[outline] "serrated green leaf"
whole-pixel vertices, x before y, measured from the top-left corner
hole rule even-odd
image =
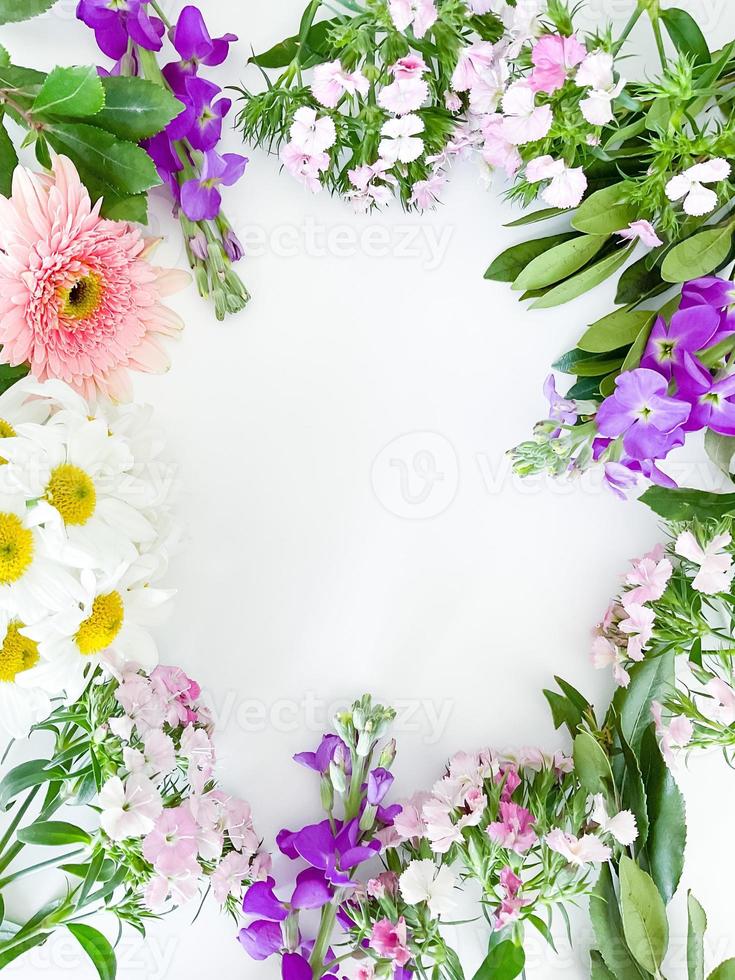
[[[621,801],[621,808],[631,811],[635,817],[638,835],[634,845],[637,853],[645,846],[649,832],[649,824],[647,790],[641,770],[641,766],[636,755],[632,750],[624,736],[617,732],[625,764],[622,777],[619,781],[619,790]]]
[[[688,980],[704,980],[705,973],[704,958],[704,938],[707,927],[707,918],[704,910],[690,890],[687,897],[688,919],[687,946],[687,966]]]
[[[592,324],[584,334],[577,344],[580,349],[593,353],[601,353],[608,352],[633,343],[645,327],[652,325],[655,318],[655,313],[643,310],[617,310]]]
[[[0,122],[0,194],[8,198],[12,191],[12,177],[18,162],[18,158],[17,153],[4,125]]]
[[[57,117],[84,117],[93,116],[101,110],[105,101],[105,94],[102,82],[94,66],[81,66],[77,67],[56,67],[47,76],[33,104],[33,112],[38,115]]]
[[[668,283],[681,283],[704,276],[716,270],[725,263],[730,253],[735,223],[729,223],[725,226],[711,228],[690,237],[676,245],[665,257],[661,271],[662,278]]]
[[[109,187],[113,191],[127,195],[139,194],[160,183],[152,160],[142,148],[130,142],[120,140],[112,134],[94,126],[83,123],[54,123],[48,125],[45,130],[49,142],[60,152],[67,153],[85,177],[87,173],[99,183]]]
[[[651,705],[654,700],[661,701],[671,692],[674,684],[674,654],[670,652],[656,657],[649,657],[630,668],[630,683],[627,689],[619,688],[613,700],[612,710],[617,713],[624,737],[634,752],[639,754],[642,739],[645,731],[651,723]],[[618,764],[614,767],[617,773]]]
[[[632,241],[628,246],[620,248],[579,272],[567,280],[556,286],[532,304],[530,309],[546,309],[558,306],[577,298],[603,282],[615,273],[628,259],[632,255],[636,245]]]
[[[516,291],[526,291],[546,288],[572,275],[592,260],[602,248],[607,240],[607,236],[593,236],[580,235],[551,249],[530,262],[513,283],[512,288]]]
[[[166,89],[155,83],[138,77],[110,76],[102,79],[105,95],[105,106],[95,117],[94,124],[125,140],[136,142],[152,137],[163,130],[182,110],[183,104]]]
[[[532,240],[515,245],[502,252],[493,262],[484,274],[484,279],[503,282],[514,282],[529,263],[540,255],[552,248],[576,236],[574,232],[561,234]]]
[[[611,186],[603,188],[586,198],[579,207],[571,222],[574,228],[586,234],[599,235],[610,235],[625,229],[639,216],[638,208],[625,199],[625,182],[620,182]]]
[[[0,24],[21,22],[32,18],[45,12],[55,6],[56,0],[0,0]]]
[[[67,929],[79,943],[94,965],[101,980],[115,980],[116,974],[116,959],[114,949],[104,935],[94,928],[88,925],[80,923],[67,923]]]
[[[687,833],[686,824],[686,811],[684,798],[661,754],[653,725],[646,729],[641,742],[640,759],[640,769],[646,789],[648,821],[649,827],[644,853],[647,867],[666,905],[670,902],[678,887],[683,872]]]
[[[665,906],[653,880],[627,856],[622,856],[620,863],[620,906],[624,934],[628,947],[639,965],[649,972],[658,975],[668,948],[669,935],[668,922]]]

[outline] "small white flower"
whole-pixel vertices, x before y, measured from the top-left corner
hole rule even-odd
[[[729,591],[735,574],[732,556],[724,549],[733,541],[729,533],[716,535],[705,548],[700,545],[690,530],[679,535],[675,545],[676,554],[701,567],[693,581],[692,586],[696,591],[711,595]]]
[[[518,146],[539,140],[546,136],[551,128],[553,117],[552,109],[548,105],[537,107],[535,103],[535,93],[527,81],[516,81],[508,87],[502,101],[502,108],[504,116],[503,129],[503,136],[511,143]]]
[[[638,832],[635,817],[629,810],[620,811],[613,817],[609,816],[604,796],[598,793],[592,799],[593,807],[591,817],[592,821],[598,825],[603,833],[608,833],[623,846],[627,847],[634,843],[638,836]]]
[[[379,150],[381,158],[393,164],[397,161],[408,163],[418,159],[424,151],[424,141],[416,135],[424,131],[424,122],[418,115],[410,114],[399,118],[390,120],[383,125],[381,132],[384,138],[380,141]]]
[[[603,126],[614,118],[612,103],[621,93],[625,85],[625,80],[621,78],[616,84],[614,77],[614,60],[610,53],[598,50],[587,55],[576,73],[575,80],[578,86],[590,89],[587,95],[580,103],[580,109],[585,119],[592,125]]]
[[[431,858],[422,860],[414,860],[400,876],[399,885],[402,897],[410,905],[426,902],[432,915],[436,917],[453,912],[456,907],[454,892],[457,882],[456,877],[449,868],[443,865],[437,868]]]
[[[301,107],[294,115],[294,119],[289,131],[291,140],[297,149],[309,156],[317,156],[333,146],[336,140],[336,130],[334,122],[329,116],[318,117],[316,110],[309,107]]]
[[[702,216],[710,213],[716,208],[718,201],[716,192],[703,185],[720,182],[728,178],[731,172],[731,165],[723,158],[714,158],[709,161],[697,164],[689,168],[679,175],[672,177],[666,185],[666,195],[672,202],[684,199],[683,206],[685,213],[692,216]]]
[[[550,849],[560,854],[571,864],[578,866],[591,863],[600,863],[608,861],[612,855],[612,850],[596,836],[591,834],[585,834],[580,838],[556,828],[546,836],[545,841]]]
[[[553,207],[566,208],[576,207],[581,201],[588,186],[586,177],[582,168],[571,168],[566,165],[563,160],[554,160],[549,154],[528,162],[526,169],[526,179],[531,183],[537,183],[543,180],[551,181],[540,194],[541,198]]]
[[[162,801],[156,786],[145,776],[137,774],[131,776],[124,782],[118,777],[113,777],[104,784],[99,794],[97,802],[101,809],[100,822],[104,831],[112,840],[120,841],[133,837],[143,836],[152,830],[156,819],[162,811]]]

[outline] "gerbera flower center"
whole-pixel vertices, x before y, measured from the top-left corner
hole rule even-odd
[[[96,507],[96,492],[93,480],[84,470],[71,464],[61,464],[54,469],[46,489],[46,500],[58,510],[67,525],[84,526],[93,514]]]
[[[8,626],[5,639],[0,652],[0,682],[13,682],[18,674],[36,665],[39,660],[38,646],[36,642],[22,635],[19,631],[24,627],[20,621],[12,621]]]
[[[0,513],[0,585],[8,585],[20,579],[27,570],[33,560],[34,544],[32,531],[25,527],[17,515],[10,513]]]
[[[98,275],[90,273],[76,281],[71,287],[64,289],[60,292],[61,305],[60,314],[73,320],[84,320],[93,314],[99,307],[102,294],[102,284]]]
[[[115,639],[122,628],[124,617],[124,605],[119,592],[114,591],[107,594],[97,596],[94,600],[91,615],[81,623],[76,635],[75,640],[80,653],[85,656],[90,656],[101,652],[109,647]]]

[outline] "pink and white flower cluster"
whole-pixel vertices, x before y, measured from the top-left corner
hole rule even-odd
[[[464,876],[477,877],[490,901],[496,903],[493,919],[496,929],[504,929],[545,900],[547,883],[551,892],[551,882],[539,882],[536,868],[554,863],[547,852],[557,854],[563,867],[569,865],[568,894],[578,894],[590,884],[592,867],[613,857],[612,847],[604,838],[627,847],[637,836],[634,817],[626,811],[610,815],[603,796],[591,798],[583,821],[574,820],[569,802],[578,789],[572,759],[560,752],[550,757],[536,749],[524,749],[517,753],[498,755],[486,749],[476,753],[460,752],[451,759],[446,772],[429,793],[419,793],[404,803],[385,845],[423,854],[427,843],[439,867],[459,863]],[[408,895],[400,880],[404,900],[421,893],[426,901],[446,902],[450,898],[448,878],[423,867],[411,871]],[[541,798],[550,801],[541,813],[534,802]]]
[[[592,647],[592,664],[599,669],[612,667],[614,679],[619,686],[626,687],[630,684],[630,675],[626,667],[629,663],[642,661],[653,637],[657,614],[650,604],[663,597],[673,572],[672,562],[665,556],[664,547],[660,545],[640,559],[633,561],[631,570],[625,574],[624,579],[627,588],[616,601],[610,604],[600,624],[596,627]]]
[[[211,737],[212,725],[206,708],[199,702],[200,688],[181,668],[157,666],[149,676],[133,666],[124,665],[114,693],[115,708],[99,732],[100,753],[107,762],[103,765],[104,781],[96,802],[100,809],[100,823],[111,856],[135,853],[146,870],[140,882],[146,906],[155,913],[188,902],[207,881],[220,905],[241,899],[245,884],[267,876],[271,858],[260,849],[260,841],[254,829],[249,805],[219,789],[215,777],[215,752]]]

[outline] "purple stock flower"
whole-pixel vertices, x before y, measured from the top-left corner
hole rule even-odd
[[[171,40],[181,58],[180,62],[166,66],[166,76],[176,91],[183,87],[186,77],[196,74],[200,64],[214,66],[222,64],[227,58],[230,43],[237,41],[237,35],[229,33],[213,39],[210,35],[200,11],[196,6],[188,5],[182,10],[177,22],[170,32]]]
[[[282,960],[282,976],[283,980],[312,980],[313,972],[308,959],[299,953],[290,952],[283,955]]]
[[[223,236],[223,244],[227,255],[231,262],[238,262],[244,255],[244,247],[237,236],[232,229],[228,229]]]
[[[367,785],[367,803],[373,806],[379,806],[390,788],[394,780],[394,776],[389,771],[381,767],[379,767],[369,773]]]
[[[601,404],[596,417],[597,427],[601,435],[615,438],[623,436],[623,449],[633,460],[648,460],[665,456],[675,443],[675,433],[689,417],[690,407],[688,403],[667,395],[667,380],[657,372],[643,368],[622,373],[616,380],[616,391]]]
[[[689,403],[691,407],[689,418],[683,427],[689,432],[707,428],[725,436],[735,436],[735,402],[730,400],[735,394],[735,374],[717,381],[699,360],[687,354],[681,367],[676,370],[677,397]]]
[[[253,959],[262,961],[281,950],[283,946],[283,940],[280,923],[268,920],[258,920],[241,929],[238,935],[239,941],[249,956]]]
[[[571,400],[563,398],[557,391],[555,378],[553,374],[549,374],[545,381],[543,391],[549,403],[549,419],[556,420],[568,424],[575,424],[578,418],[578,414],[575,403]]]
[[[211,150],[206,153],[199,178],[194,178],[185,182],[181,189],[181,206],[185,213],[192,221],[196,221],[216,218],[221,206],[221,195],[218,189],[218,185],[232,186],[241,177],[248,162],[247,158],[238,154],[227,153],[222,156]]]
[[[94,30],[97,44],[103,53],[116,60],[120,59],[127,50],[129,40],[148,50],[159,51],[162,46],[162,39],[165,29],[161,20],[149,15],[147,0],[79,0],[76,13],[77,18]]]
[[[184,110],[167,126],[167,132],[171,140],[188,139],[194,149],[205,151],[212,149],[220,140],[223,120],[231,107],[231,99],[223,98],[213,101],[222,90],[216,84],[201,78],[192,76],[186,78],[184,89],[175,93],[184,106]]]
[[[682,289],[682,297],[680,309],[686,309],[690,307],[705,304],[718,310],[723,311],[735,305],[735,284],[729,280],[725,280],[715,276],[706,276],[685,283]]]
[[[604,474],[606,482],[615,495],[621,499],[626,500],[626,495],[625,491],[635,488],[638,482],[638,475],[627,466],[621,462],[609,461],[604,464]]]
[[[350,877],[351,870],[375,856],[380,850],[380,842],[375,840],[363,845],[358,844],[359,828],[357,819],[342,826],[337,822],[334,833],[329,819],[316,824],[307,826],[289,837],[286,851],[281,839],[277,840],[284,853],[294,852],[313,867],[324,872],[326,880],[337,886],[345,886],[354,884]]]
[[[327,773],[332,761],[337,761],[338,757],[340,762],[346,763],[349,771],[350,765],[350,758],[349,751],[341,738],[334,734],[325,734],[316,752],[304,752],[294,755],[294,761],[323,775]]]
[[[707,347],[712,341],[720,326],[720,314],[709,305],[694,305],[675,312],[668,326],[662,316],[658,318],[651,332],[644,355],[641,361],[641,367],[656,371],[670,381],[675,365],[680,365],[686,353],[693,353]]]

